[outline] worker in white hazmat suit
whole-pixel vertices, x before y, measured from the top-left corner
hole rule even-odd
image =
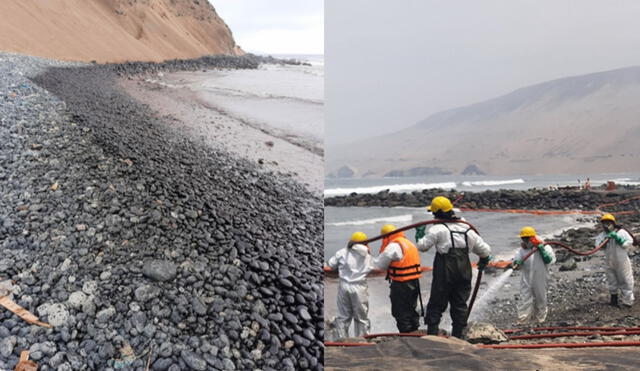
[[[600,245],[607,237],[609,240],[605,247],[606,273],[608,288],[611,295],[610,305],[617,306],[620,304],[627,307],[631,307],[634,301],[634,296],[633,292],[634,284],[634,280],[631,263],[627,252],[633,244],[633,238],[628,232],[617,225],[615,217],[611,214],[606,214],[601,217],[601,223],[603,230],[596,238],[596,246]],[[618,292],[620,292],[620,300],[619,300]]]
[[[517,306],[518,323],[523,324],[535,319],[539,323],[543,323],[546,318],[548,310],[547,303],[547,294],[549,273],[548,268],[549,264],[555,263],[556,258],[552,247],[546,244],[538,237],[534,228],[528,226],[522,228],[520,232],[521,244],[521,248],[514,259],[513,268],[521,270],[521,282],[520,293],[521,303]],[[529,255],[535,247],[537,251]]]
[[[340,280],[337,297],[337,314],[336,321],[338,338],[346,338],[352,321],[354,322],[354,337],[361,337],[369,333],[370,325],[368,314],[369,305],[368,298],[368,287],[366,279],[367,274],[373,270],[372,259],[368,246],[358,243],[367,240],[367,236],[362,232],[355,232],[352,236],[348,246],[338,251],[334,256],[330,258],[327,264],[331,269],[338,270]]]

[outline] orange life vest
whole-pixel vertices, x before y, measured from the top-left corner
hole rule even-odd
[[[394,261],[390,263],[387,272],[389,278],[394,281],[402,282],[416,279],[421,277],[420,262],[420,257],[419,252],[415,245],[403,236],[398,236],[392,235],[389,243],[394,242],[399,244],[403,253],[403,258],[399,261]],[[381,250],[383,251],[386,247],[385,245]]]

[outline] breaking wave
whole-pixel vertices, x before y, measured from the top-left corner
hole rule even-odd
[[[465,181],[461,183],[462,185],[467,187],[480,186],[491,186],[511,184],[521,184],[526,182],[522,179],[511,179],[509,180],[497,180],[475,181]]]

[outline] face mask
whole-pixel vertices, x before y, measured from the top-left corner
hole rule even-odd
[[[612,231],[614,227],[613,223],[607,222],[603,223],[602,224],[603,230],[606,232],[608,232]]]

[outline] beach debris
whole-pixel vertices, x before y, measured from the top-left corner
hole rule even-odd
[[[559,267],[559,271],[569,271],[577,269],[577,264],[576,260],[572,257],[571,256],[568,260]]]
[[[495,344],[503,342],[508,340],[508,339],[504,332],[497,328],[493,325],[489,323],[481,322],[473,322],[467,329],[465,338],[468,342],[472,343]]]
[[[18,363],[15,368],[14,371],[35,371],[38,369],[38,365],[34,362],[30,360],[29,359],[29,352],[30,351],[26,350],[21,352],[20,358]]]
[[[52,328],[52,325],[47,323],[42,322],[34,315],[14,302],[10,297],[11,291],[7,289],[0,288],[0,306],[1,306],[9,310],[27,322],[36,325],[47,328]]]
[[[52,185],[51,185],[50,189],[53,191],[56,191],[59,187],[59,183],[57,181]]]

